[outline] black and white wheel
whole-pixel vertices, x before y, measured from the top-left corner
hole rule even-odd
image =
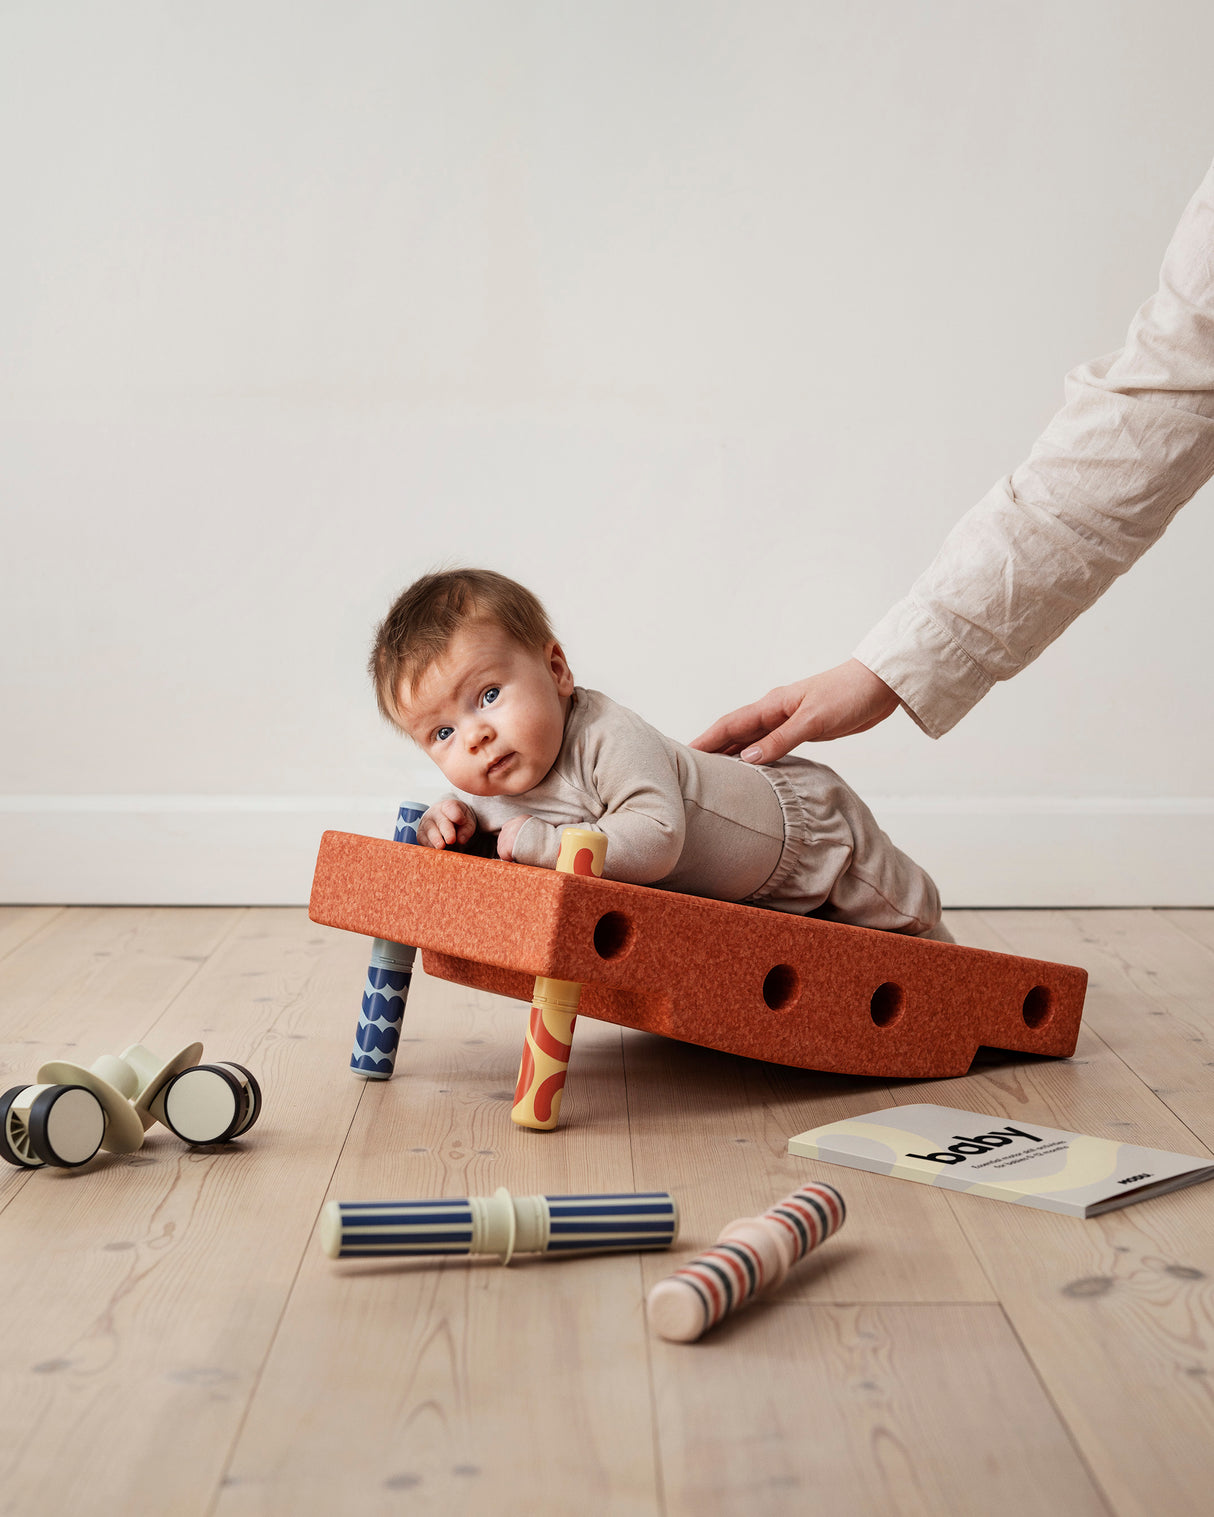
[[[230,1061],[225,1061],[225,1066],[236,1072],[246,1086],[248,1093],[248,1110],[244,1119],[236,1129],[233,1136],[239,1137],[249,1130],[260,1117],[262,1106],[262,1092],[256,1077],[245,1067]]]
[[[261,1104],[260,1088],[251,1073],[239,1065],[224,1063],[198,1065],[182,1071],[173,1077],[156,1099],[153,1108],[174,1134],[190,1144],[221,1144],[248,1130],[259,1115]]]
[[[19,1167],[36,1168],[45,1165],[68,1168],[85,1164],[96,1155],[106,1130],[106,1113],[99,1099],[87,1088],[65,1084],[13,1087],[0,1098],[0,1156]]]
[[[28,1122],[30,1142],[34,1152],[45,1164],[72,1169],[87,1162],[99,1151],[106,1127],[106,1114],[101,1102],[93,1092],[81,1086],[53,1085],[39,1093],[30,1107]]]
[[[0,1157],[17,1167],[30,1168],[41,1167],[44,1161],[35,1155],[30,1144],[28,1127],[24,1111],[13,1109],[29,1086],[9,1088],[0,1098]]]

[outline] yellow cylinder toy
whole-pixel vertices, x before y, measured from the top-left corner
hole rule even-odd
[[[520,1067],[511,1116],[517,1125],[538,1130],[552,1130],[557,1127],[581,988],[581,984],[537,976],[534,987],[528,1030]],[[568,874],[602,876],[608,840],[603,833],[586,828],[570,827],[563,829],[556,869]]]

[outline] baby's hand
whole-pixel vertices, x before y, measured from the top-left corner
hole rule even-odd
[[[424,846],[439,849],[449,846],[466,844],[476,831],[477,822],[474,814],[463,802],[453,797],[448,797],[438,802],[424,813],[417,827],[417,841]]]
[[[530,818],[526,815],[512,818],[501,828],[498,838],[497,850],[499,858],[505,861],[512,861],[514,844],[519,832],[523,826]]]

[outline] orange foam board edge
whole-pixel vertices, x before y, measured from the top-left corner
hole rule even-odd
[[[528,1002],[536,974],[582,983],[581,1014],[745,1056],[816,1070],[902,1078],[952,1076],[967,1071],[980,1045],[1057,1057],[1074,1052],[1088,977],[1082,968],[898,935],[632,885],[329,831],[321,840],[308,914],[317,923],[418,946],[428,974]]]

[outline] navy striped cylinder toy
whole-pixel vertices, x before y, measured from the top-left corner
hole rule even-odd
[[[396,1256],[493,1254],[507,1264],[514,1253],[565,1254],[666,1249],[673,1244],[678,1232],[678,1207],[667,1192],[514,1197],[503,1187],[492,1196],[431,1200],[328,1202],[321,1212],[320,1231],[321,1248],[332,1258]]]
[[[373,945],[350,1064],[351,1070],[367,1079],[388,1079],[393,1072],[416,952],[414,947],[376,938]],[[427,807],[419,803],[404,803],[399,808],[393,841],[413,844],[417,842],[417,825]]]

